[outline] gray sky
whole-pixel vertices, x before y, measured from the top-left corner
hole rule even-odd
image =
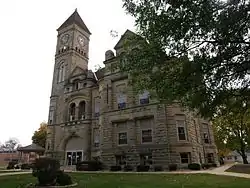
[[[133,18],[127,15],[122,7],[122,0],[20,0],[8,0],[0,2],[0,34],[1,38],[0,43],[0,61],[1,69],[0,80],[1,86],[0,99],[1,109],[0,116],[1,120],[0,129],[0,141],[2,143],[12,137],[17,137],[23,146],[31,143],[31,138],[34,131],[39,128],[39,124],[43,121],[47,121],[48,114],[49,100],[51,89],[52,78],[57,36],[56,29],[73,13],[76,8],[92,34],[90,40],[90,54],[89,68],[94,69],[95,65],[103,63],[105,50],[112,49],[122,34],[128,29],[135,31]],[[119,37],[113,38],[109,35],[112,29],[118,31]]]

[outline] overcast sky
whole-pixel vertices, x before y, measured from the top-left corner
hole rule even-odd
[[[114,47],[119,38],[114,38],[110,36],[110,30],[116,30],[120,36],[128,29],[135,31],[133,18],[127,15],[122,7],[122,0],[8,0],[0,2],[0,63],[1,67],[0,80],[1,85],[0,100],[1,109],[0,116],[1,121],[0,126],[0,142],[2,143],[12,137],[16,137],[22,145],[27,145],[31,143],[31,138],[34,131],[39,128],[39,124],[43,121],[47,122],[50,92],[51,88],[57,32],[56,29],[73,13],[76,8],[92,34],[90,40],[90,55],[89,68],[94,69],[95,65],[103,63],[105,51]]]

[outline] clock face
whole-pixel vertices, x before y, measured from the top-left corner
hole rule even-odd
[[[85,38],[83,36],[79,35],[78,38],[78,42],[81,47],[83,47],[85,44]]]
[[[69,39],[69,34],[66,34],[62,36],[61,39],[61,44],[63,44],[63,45],[68,43]]]

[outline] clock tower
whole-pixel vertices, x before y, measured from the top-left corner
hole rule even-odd
[[[78,67],[82,68],[83,70],[87,70],[88,68],[89,50],[89,41],[91,33],[83,21],[76,9],[72,15],[57,29],[58,33],[57,39],[56,56],[56,66],[60,69],[61,64],[63,63],[63,68],[64,73],[59,74],[58,79],[60,81],[66,80],[75,68]]]

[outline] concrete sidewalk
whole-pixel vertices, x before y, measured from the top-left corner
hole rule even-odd
[[[90,173],[109,174],[113,173],[120,174],[209,174],[225,176],[239,177],[244,178],[249,178],[250,180],[250,174],[237,173],[229,172],[225,172],[227,169],[234,165],[235,164],[229,164],[220,167],[209,170],[193,171],[183,171],[165,172],[166,171],[158,172],[125,172],[119,171],[121,172],[100,171],[95,172],[91,171],[79,171],[65,170],[65,172],[84,173],[88,174]],[[0,176],[19,175],[24,174],[30,174],[33,172],[31,171],[22,171],[18,172],[14,172],[4,173],[0,173]]]

